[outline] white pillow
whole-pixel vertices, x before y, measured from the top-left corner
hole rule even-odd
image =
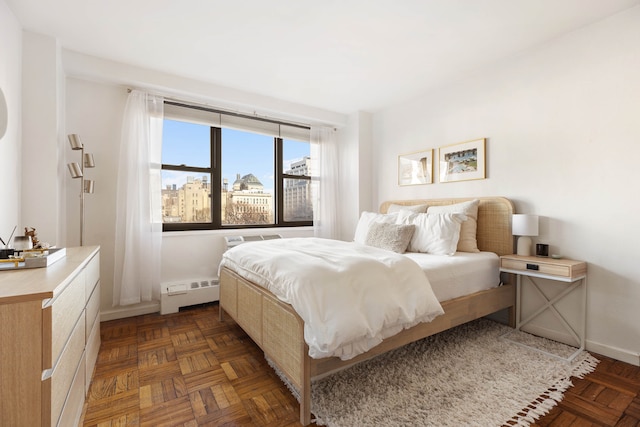
[[[473,200],[449,205],[435,206],[430,206],[427,211],[427,213],[460,213],[465,215],[469,218],[463,222],[461,226],[460,236],[457,247],[457,251],[464,252],[479,252],[477,244],[477,224],[479,200]]]
[[[415,224],[415,229],[407,250],[411,252],[419,252],[437,255],[446,255],[450,256],[455,254],[460,234],[461,223],[467,218],[464,214],[452,213],[444,213],[440,214],[432,213],[423,213],[419,214],[404,214],[399,216],[399,222],[406,224]]]
[[[391,223],[391,224],[396,223],[398,213],[382,214],[371,212],[363,211],[356,228],[354,236],[354,241],[362,244],[366,244],[366,238],[370,227],[372,223],[376,222]]]
[[[407,205],[391,204],[388,208],[387,213],[393,213],[403,211],[408,211],[416,213],[423,213],[427,212],[428,205],[424,204],[418,205]]]
[[[393,224],[387,223],[373,222],[370,227],[365,242],[367,245],[388,250],[399,253],[404,253],[410,241],[415,228],[414,224]]]

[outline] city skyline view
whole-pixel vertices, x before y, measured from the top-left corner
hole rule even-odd
[[[274,178],[273,137],[249,132],[223,128],[222,133],[223,144],[222,149],[222,178],[228,180],[229,185],[233,185],[238,173],[241,177],[251,173],[257,177],[263,185],[265,192],[273,193],[274,187]],[[167,164],[206,167],[210,167],[210,126],[165,119],[163,129],[162,163]],[[309,143],[290,140],[284,140],[284,171],[288,170],[291,163],[298,161],[309,155]],[[186,183],[187,175],[196,178],[202,178],[202,174],[191,172],[182,172],[162,170],[162,184],[164,189],[168,185],[175,185],[178,189]]]

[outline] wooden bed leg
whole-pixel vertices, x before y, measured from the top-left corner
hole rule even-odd
[[[302,367],[302,381],[300,395],[300,421],[303,426],[308,426],[311,422],[311,389],[310,366],[310,358],[308,354],[308,347],[305,343],[304,348]]]
[[[223,310],[221,306],[219,304],[219,320],[220,322],[224,322],[223,315]]]

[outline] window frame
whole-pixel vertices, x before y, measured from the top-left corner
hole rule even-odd
[[[310,186],[312,181],[311,175],[296,175],[286,174],[283,169],[284,162],[283,137],[273,137],[274,157],[274,224],[240,224],[226,225],[222,224],[221,200],[222,192],[222,127],[200,124],[210,128],[210,167],[196,167],[183,164],[177,165],[161,163],[161,171],[167,170],[205,174],[209,174],[211,178],[210,204],[211,208],[211,222],[163,223],[163,232],[207,230],[226,230],[313,226],[313,220],[307,221],[284,221],[284,184],[287,179],[308,180]],[[170,120],[188,122],[187,120],[175,119],[171,118]]]

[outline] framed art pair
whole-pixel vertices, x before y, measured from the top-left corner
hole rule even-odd
[[[482,138],[441,147],[438,150],[439,182],[453,182],[480,179],[486,178],[486,160],[485,153],[486,139]],[[421,151],[415,152],[398,156],[398,184],[402,186],[411,185],[430,184],[434,182],[433,178],[434,152],[433,148]]]

